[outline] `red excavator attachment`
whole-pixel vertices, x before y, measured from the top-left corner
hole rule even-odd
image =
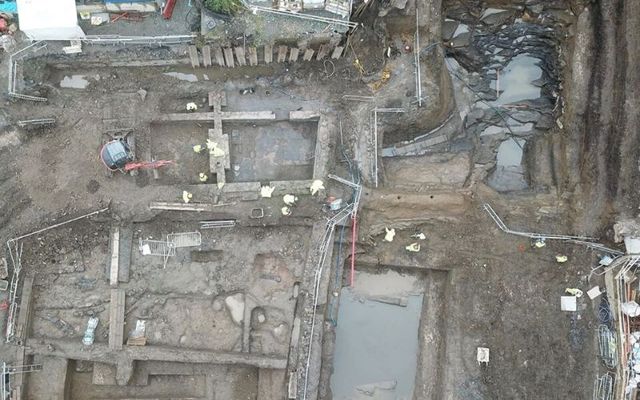
[[[135,162],[127,163],[124,168],[125,172],[128,172],[133,170],[142,169],[155,169],[164,166],[169,165],[175,162],[171,160],[156,160],[158,161],[142,162]]]

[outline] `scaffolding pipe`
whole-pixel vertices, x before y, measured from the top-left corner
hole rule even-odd
[[[314,277],[313,304],[312,310],[311,325],[309,337],[309,344],[304,371],[303,400],[307,399],[309,371],[313,346],[313,338],[315,331],[318,301],[322,274],[327,255],[327,250],[333,236],[335,226],[349,216],[355,218],[359,205],[362,190],[361,185],[352,182],[344,184],[354,188],[354,197],[352,202],[341,210],[327,221],[323,238],[318,246],[317,252],[319,257]]]
[[[355,251],[357,236],[357,215],[355,209],[351,218],[352,222],[351,253],[351,259],[350,282],[350,286],[354,288],[355,274]]]
[[[73,218],[69,220],[59,223],[40,229],[24,235],[10,239],[7,243],[7,246],[11,242],[15,242],[28,237],[59,227],[76,221],[82,219],[93,216],[106,211],[110,209],[107,206],[106,208],[100,209],[78,217]]]
[[[416,23],[415,44],[414,55],[415,59],[416,83],[416,95],[418,103],[418,107],[422,107],[422,93],[420,60],[420,56],[419,27],[419,9],[418,2],[416,2]]]
[[[258,6],[253,6],[253,5],[249,7],[255,15],[258,11],[263,12],[271,13],[279,15],[296,17],[297,18],[330,24],[334,24],[348,27],[349,28],[356,28],[359,24],[351,21],[317,16],[308,14],[302,14],[279,10]]]

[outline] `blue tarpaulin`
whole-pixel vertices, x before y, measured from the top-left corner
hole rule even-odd
[[[15,0],[0,0],[0,12],[5,13],[17,13],[17,6]]]

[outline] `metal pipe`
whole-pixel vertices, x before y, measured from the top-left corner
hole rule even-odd
[[[94,211],[90,213],[77,217],[71,219],[63,222],[52,225],[24,235],[14,238],[10,239],[7,243],[11,242],[15,242],[22,239],[56,228],[72,222],[98,214],[109,210],[109,207],[107,207],[102,209]]]
[[[415,60],[416,82],[416,95],[418,103],[418,107],[422,107],[421,69],[420,66],[420,57],[419,26],[419,7],[417,1],[415,5],[416,9],[416,25],[415,42],[414,56]]]
[[[489,204],[485,203],[483,206],[484,210],[489,214],[496,224],[502,231],[519,236],[523,236],[535,239],[567,240],[576,241],[576,242],[593,241],[597,239],[585,236],[559,235],[553,234],[535,233],[516,231],[509,229]],[[619,251],[608,249],[615,253]]]
[[[355,276],[355,247],[357,236],[357,215],[355,210],[351,217],[352,223],[351,251],[351,255],[350,286],[354,288]]]
[[[334,24],[344,26],[351,28],[356,28],[359,24],[357,23],[338,19],[322,17],[308,14],[302,14],[279,10],[258,6],[253,6],[253,5],[249,7],[255,15],[258,11],[276,14],[279,15],[290,16],[298,18],[303,19],[330,24]]]
[[[377,118],[377,109],[374,109],[374,120],[373,124],[374,132],[374,180],[375,186],[377,189],[378,185],[378,145]]]
[[[352,202],[327,221],[323,238],[318,247],[317,253],[319,254],[319,258],[314,276],[313,302],[311,324],[309,339],[309,345],[305,367],[304,375],[303,396],[303,400],[306,400],[307,396],[309,371],[313,346],[313,337],[315,330],[318,301],[320,289],[320,283],[327,254],[327,249],[331,240],[336,225],[344,220],[348,216],[354,216],[358,209],[362,189],[360,185],[359,187],[355,189],[355,194]]]

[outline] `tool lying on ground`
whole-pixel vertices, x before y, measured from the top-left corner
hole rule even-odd
[[[132,152],[128,143],[124,138],[118,138],[107,142],[102,148],[100,152],[101,159],[107,168],[111,171],[119,170],[125,173],[135,170],[142,169],[154,169],[174,163],[174,161],[170,160],[134,161],[134,153]]]
[[[142,14],[129,12],[125,12],[121,13],[112,13],[111,16],[110,21],[111,23],[115,22],[119,20],[134,21],[141,21],[147,16]]]

